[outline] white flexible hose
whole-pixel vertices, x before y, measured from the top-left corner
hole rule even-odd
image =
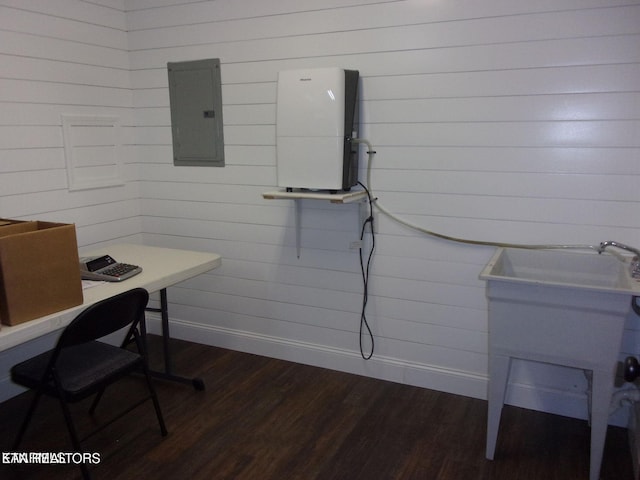
[[[367,187],[370,193],[373,203],[377,209],[388,217],[401,224],[412,229],[431,236],[447,240],[466,244],[490,246],[510,248],[533,249],[588,249],[598,251],[598,246],[590,245],[572,245],[550,244],[520,244],[501,242],[474,240],[455,237],[443,234],[429,230],[421,226],[400,218],[385,208],[373,192],[371,181],[371,168],[373,157],[376,153],[373,148],[370,142],[365,139],[355,138],[351,140],[354,143],[367,145],[368,149],[367,182]]]

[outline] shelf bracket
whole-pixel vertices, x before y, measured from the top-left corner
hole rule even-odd
[[[294,200],[295,216],[294,221],[296,248],[296,255],[299,260],[301,253],[301,215],[302,205],[301,201],[305,199],[330,201],[335,204],[344,204],[356,202],[366,202],[366,191],[344,191],[333,193],[320,192],[284,191],[278,191],[266,192],[262,194],[264,199],[272,200],[275,199],[285,199]]]
[[[300,259],[301,251],[301,212],[302,208],[301,199],[294,199],[295,213],[295,230],[296,250],[296,254],[298,259]]]

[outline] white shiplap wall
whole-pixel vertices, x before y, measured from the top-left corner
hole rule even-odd
[[[79,245],[84,246],[111,239],[140,240],[139,204],[132,137],[133,117],[125,11],[122,0],[91,2],[73,0],[37,1],[2,0],[0,4],[0,108],[0,216],[25,219],[39,219],[76,223]],[[119,120],[122,129],[125,186],[68,192],[61,115],[113,116]]]
[[[450,235],[513,242],[594,243],[610,238],[640,246],[639,192],[640,107],[640,2],[607,0],[479,1],[382,0],[114,0],[97,2],[0,0],[0,216],[75,221],[81,245],[121,239],[159,245],[215,251],[223,255],[223,267],[170,290],[170,307],[176,336],[482,398],[486,390],[487,315],[483,284],[476,277],[494,249],[459,245],[426,237],[378,216],[377,248],[370,285],[369,320],[376,335],[376,354],[366,363],[357,352],[361,285],[357,252],[348,248],[359,232],[357,207],[303,202],[302,258],[296,259],[291,202],[262,200],[261,192],[275,189],[275,83],[278,70],[311,66],[339,66],[361,71],[362,133],[376,148],[372,180],[377,197],[391,210],[415,222]],[[218,57],[222,64],[226,168],[173,167],[166,62]],[[127,180],[124,187],[67,192],[60,117],[61,113],[117,115],[121,118]],[[586,415],[585,381],[579,372],[530,364],[516,364],[510,403],[576,416]],[[640,351],[636,319],[630,317],[624,351]]]
[[[38,1],[20,0],[0,0],[0,136],[0,217],[43,220],[76,223],[78,244],[83,247],[105,241],[140,241],[139,195],[133,141],[133,117],[125,11],[122,0],[81,1],[75,0]],[[113,116],[119,120],[122,132],[124,175],[125,184],[121,186],[77,191],[68,190],[61,115]],[[5,399],[19,390],[8,380],[8,368],[17,361],[46,348],[55,341],[55,336],[48,336],[21,347],[0,353],[0,399]]]
[[[610,238],[640,246],[640,198],[637,187],[640,173],[640,4],[636,1],[589,0],[449,2],[407,0],[185,1],[131,0],[126,3],[141,183],[141,200],[144,240],[152,244],[210,250],[223,254],[223,267],[170,291],[176,334],[191,339],[478,397],[485,396],[487,364],[487,308],[483,284],[476,277],[494,249],[453,244],[412,232],[383,217],[378,217],[377,250],[370,283],[369,320],[376,337],[376,355],[367,363],[358,354],[359,312],[362,292],[357,253],[348,248],[358,231],[358,208],[303,201],[302,257],[295,256],[292,203],[262,200],[261,193],[275,188],[275,103],[277,71],[290,68],[337,66],[361,71],[362,136],[371,141],[377,151],[371,180],[377,196],[391,210],[419,224],[447,234],[477,239],[533,243],[592,244]],[[166,62],[212,57],[221,59],[227,167],[221,169],[172,167]],[[517,364],[509,399],[516,404],[584,417],[586,383],[580,372],[529,364]],[[625,351],[638,351],[636,319],[630,317]]]

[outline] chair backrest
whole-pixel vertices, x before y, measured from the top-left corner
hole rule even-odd
[[[57,343],[56,350],[83,343],[100,338],[128,326],[134,328],[143,317],[149,298],[148,292],[142,288],[135,288],[91,305],[77,316],[63,331]]]

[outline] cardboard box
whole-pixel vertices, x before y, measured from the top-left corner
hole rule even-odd
[[[0,219],[0,322],[7,325],[14,325],[81,304],[83,299],[75,225],[37,221],[23,221]]]

